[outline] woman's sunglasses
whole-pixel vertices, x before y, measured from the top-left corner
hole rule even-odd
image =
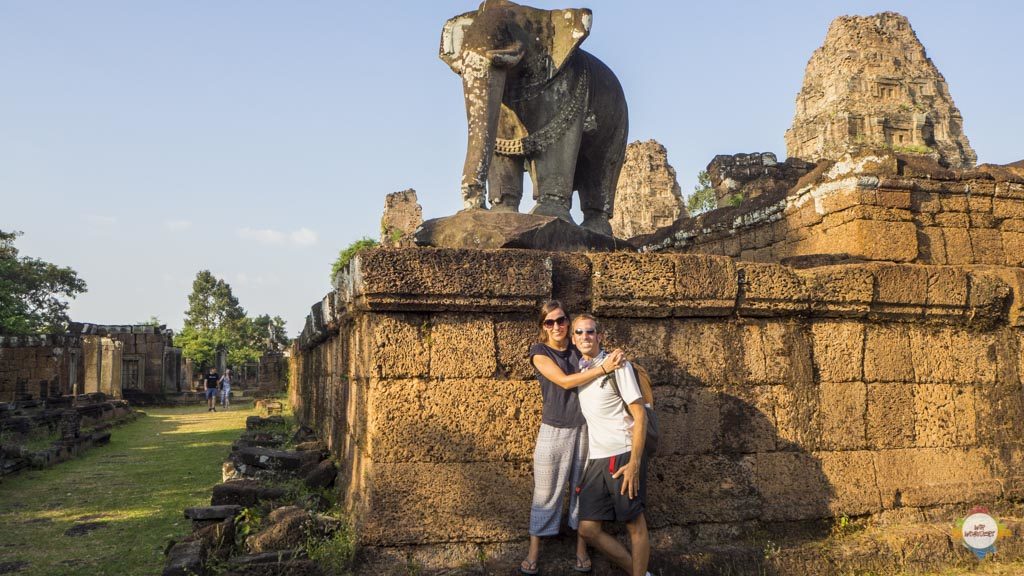
[[[564,326],[568,320],[566,316],[562,316],[555,319],[545,319],[542,323],[544,327],[549,328],[553,328],[556,324],[559,326]]]

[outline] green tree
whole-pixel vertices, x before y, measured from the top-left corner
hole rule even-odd
[[[228,284],[206,270],[198,272],[193,284],[192,292],[189,296],[189,307],[185,314],[183,329],[175,338],[175,345],[181,347],[185,356],[192,359],[201,370],[215,365],[218,349],[226,350],[228,364],[234,366],[258,360],[265,348],[256,344],[256,338],[252,320],[248,318]]]
[[[58,266],[36,258],[20,257],[14,242],[21,233],[0,231],[0,333],[13,335],[39,333],[57,333],[65,331],[69,320],[67,299],[73,298],[86,291],[86,284],[72,268]]]
[[[286,347],[290,344],[290,340],[287,336],[285,326],[285,321],[278,316],[271,317],[265,314],[256,317],[252,320],[253,332],[253,345],[258,347],[262,346],[266,349],[282,349]]]
[[[694,187],[694,191],[687,198],[687,209],[691,216],[695,216],[700,214],[717,208],[717,199],[715,190],[711,183],[710,176],[707,171],[701,171],[698,175],[698,184]]]
[[[331,270],[330,282],[333,284],[337,275],[350,261],[359,251],[377,246],[378,242],[367,236],[355,241],[339,252],[339,256],[333,264]]]

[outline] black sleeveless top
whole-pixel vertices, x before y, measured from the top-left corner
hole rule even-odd
[[[534,365],[536,377],[540,383],[543,400],[542,423],[558,428],[574,428],[584,425],[585,421],[579,406],[578,394],[576,389],[567,390],[560,387],[543,376]],[[535,343],[530,347],[529,354],[532,365],[534,356],[542,355],[552,359],[565,374],[573,374],[579,371],[580,352],[571,344],[566,350],[562,351],[550,347],[542,343]]]

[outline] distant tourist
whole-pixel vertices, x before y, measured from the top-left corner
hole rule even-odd
[[[587,457],[587,431],[575,388],[603,375],[599,369],[583,374],[578,371],[579,353],[572,345],[569,336],[570,322],[560,302],[551,299],[541,307],[539,320],[540,332],[538,341],[529,348],[529,356],[540,384],[543,400],[542,419],[534,454],[534,491],[529,524],[530,543],[528,554],[518,568],[522,574],[533,575],[539,573],[538,562],[541,537],[558,535],[565,491],[579,484]],[[575,571],[585,573],[593,570],[584,539],[577,537]],[[569,515],[568,523],[573,530],[578,529],[578,501],[575,490],[570,490]],[[606,371],[618,367],[622,352],[616,350],[605,365]]]
[[[225,374],[221,376],[219,381],[222,399],[222,405],[225,410],[228,409],[230,401],[232,372],[231,369],[226,369]]]
[[[603,377],[578,388],[579,405],[587,423],[589,454],[582,481],[579,485],[579,533],[583,538],[631,576],[646,576],[650,547],[645,515],[647,477],[644,453],[646,415],[642,393],[630,364],[626,362],[621,366],[609,364],[610,356],[601,349],[601,332],[597,320],[589,314],[581,314],[573,324],[573,341],[581,356],[580,367],[583,374],[594,372]],[[631,553],[614,537],[603,531],[601,524],[605,522],[625,522],[631,541]]]
[[[208,411],[216,411],[216,402],[217,390],[220,377],[215,368],[210,367],[208,374],[205,377],[205,392],[208,405]]]

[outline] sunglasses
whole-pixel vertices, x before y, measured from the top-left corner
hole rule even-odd
[[[556,324],[559,326],[564,326],[568,320],[566,316],[562,316],[555,319],[545,319],[542,323],[544,327],[549,328],[553,328]]]
[[[589,335],[593,335],[597,333],[596,329],[575,329],[574,332],[577,335],[582,335],[584,334]]]

